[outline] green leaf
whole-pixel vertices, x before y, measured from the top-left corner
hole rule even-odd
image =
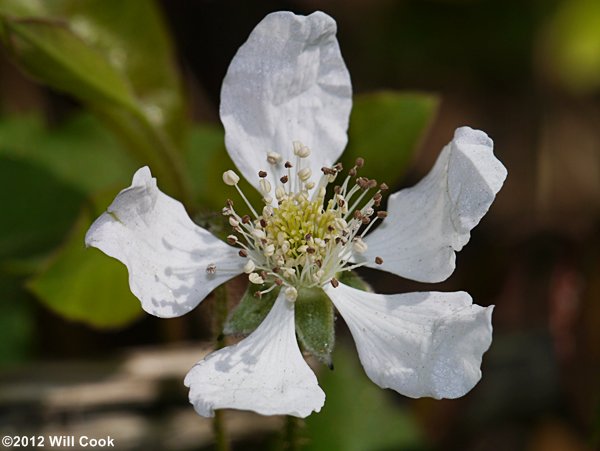
[[[393,186],[404,173],[413,156],[437,109],[438,99],[435,95],[387,91],[355,96],[353,109],[350,121],[348,147],[341,158],[345,168],[352,167],[357,157],[364,157],[365,165],[359,174]]]
[[[133,95],[125,81],[120,75],[100,54],[89,47],[76,35],[71,30],[66,23],[55,20],[36,18],[26,18],[20,19],[2,17],[2,25],[5,42],[11,54],[21,62],[30,74],[59,90],[68,92],[86,102],[93,103],[107,102],[120,104],[128,108],[135,108]]]
[[[192,180],[195,197],[200,204],[214,211],[220,211],[228,198],[236,201],[236,211],[249,214],[235,189],[224,184],[221,174],[230,169],[236,170],[236,166],[229,157],[224,144],[224,132],[221,126],[208,125],[194,126],[189,135],[186,150],[186,163],[190,173],[194,175]],[[239,186],[253,205],[261,205],[261,199],[257,191],[242,176]]]
[[[332,302],[320,288],[303,288],[299,290],[297,299],[295,303],[295,316],[296,332],[303,349],[331,368],[332,366],[331,352],[333,351],[335,341],[334,320],[334,311]]]
[[[34,318],[28,293],[23,290],[19,279],[10,277],[0,273],[0,307],[2,310],[2,315],[0,315],[0,364],[4,364],[23,361],[29,356],[33,347],[33,339],[35,331]]]
[[[79,114],[53,127],[46,127],[38,116],[7,117],[0,120],[0,157],[6,157],[25,161],[43,168],[60,181],[83,193],[91,194],[110,186],[123,187],[128,184],[137,166],[123,150],[122,146],[106,128],[93,116],[86,114]]]
[[[61,241],[78,215],[80,206],[84,199],[82,193],[58,179],[46,169],[25,160],[11,158],[0,155],[0,203],[2,210],[0,217],[0,259],[29,257],[37,253],[49,251]]]
[[[130,293],[126,268],[95,249],[87,249],[84,245],[84,237],[95,215],[88,209],[84,209],[67,241],[49,262],[45,270],[30,280],[26,286],[49,308],[67,319],[79,321],[98,328],[114,328],[126,326],[139,317],[143,313],[139,301]]]
[[[336,370],[323,372],[319,376],[319,383],[327,395],[327,400],[320,413],[312,415],[306,419],[307,443],[303,449],[307,451],[327,451],[331,450],[358,451],[374,451],[398,449],[419,449],[419,445],[423,445],[420,432],[417,427],[417,423],[408,410],[394,403],[390,396],[393,392],[383,390],[370,381],[358,363],[358,356],[343,342],[336,347],[335,356]]]
[[[555,16],[546,27],[543,37],[544,39],[545,60],[556,74],[558,79],[574,92],[582,94],[593,92],[600,87],[600,3],[596,0],[573,0],[560,3]]]
[[[356,289],[369,292],[373,292],[372,287],[361,277],[354,271],[344,271],[338,275],[339,282]]]
[[[0,37],[14,58],[27,72],[50,86],[74,96],[83,102],[118,134],[139,164],[149,164],[166,191],[185,201],[191,201],[188,177],[182,159],[181,150],[187,128],[184,103],[169,36],[154,2],[146,0],[133,0],[125,2],[114,0],[58,0],[51,2],[27,2],[25,7],[11,0],[0,0]]]
[[[228,335],[246,335],[251,333],[260,325],[271,309],[279,293],[280,288],[276,288],[259,298],[254,295],[257,292],[268,288],[263,285],[256,285],[250,283],[239,304],[230,314],[225,324],[223,332]]]

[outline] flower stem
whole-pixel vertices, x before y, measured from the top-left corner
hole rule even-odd
[[[213,332],[213,336],[215,343],[215,349],[222,349],[226,344],[224,334],[222,333],[228,314],[228,298],[225,285],[221,285],[214,290],[214,309]],[[213,431],[215,439],[216,450],[221,451],[229,451],[230,449],[226,431],[224,418],[222,410],[216,410],[213,420]]]
[[[213,419],[213,431],[215,438],[215,445],[217,451],[229,451],[230,449],[229,443],[224,425],[225,424],[222,410],[216,410],[215,415]]]
[[[299,430],[300,422],[301,420],[295,417],[291,416],[286,416],[286,419],[284,429],[284,437],[283,450],[288,451],[297,451],[300,449]]]

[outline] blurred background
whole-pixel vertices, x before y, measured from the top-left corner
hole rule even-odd
[[[231,165],[225,155],[218,115],[220,85],[230,60],[253,28],[269,11],[288,10],[304,14],[320,9],[336,18],[340,45],[352,78],[355,97],[347,159],[360,153],[374,162],[369,174],[399,188],[412,185],[425,175],[458,125],[484,129],[495,141],[495,153],[509,170],[507,182],[465,249],[458,254],[456,272],[443,284],[427,285],[368,270],[360,274],[381,292],[466,290],[480,306],[495,304],[493,345],[483,358],[483,379],[470,394],[459,400],[413,400],[375,386],[364,375],[345,325],[338,320],[334,372],[320,366],[317,373],[328,399],[321,413],[308,418],[301,430],[303,448],[317,450],[487,450],[572,451],[600,449],[600,3],[596,0],[355,0],[305,1],[61,0],[0,0],[0,435],[54,434],[112,436],[118,449],[213,449],[211,422],[194,414],[181,381],[190,367],[211,349],[211,298],[183,318],[162,320],[145,315],[127,288],[126,269],[94,249],[83,249],[83,236],[91,221],[102,212],[139,166],[149,163],[163,190],[184,201],[194,219],[219,233],[218,212],[229,192],[220,193],[220,174]],[[275,449],[281,445],[282,418],[227,411],[226,424],[234,449]],[[227,286],[232,308],[245,289],[242,278]]]

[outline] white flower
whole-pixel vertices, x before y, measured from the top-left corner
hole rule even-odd
[[[180,316],[195,307],[217,286],[239,274],[248,273],[252,283],[282,286],[271,312],[254,332],[237,344],[216,351],[197,364],[186,377],[185,384],[190,387],[190,401],[200,415],[212,416],[218,408],[248,409],[264,414],[286,414],[305,417],[323,407],[325,396],[301,354],[295,337],[294,308],[300,288],[322,289],[348,324],[367,375],[377,384],[411,397],[455,398],[465,394],[479,381],[481,357],[491,344],[491,309],[474,305],[468,293],[425,292],[391,295],[363,292],[340,283],[335,276],[359,266],[369,266],[422,282],[444,281],[454,270],[456,253],[469,241],[470,231],[486,213],[506,177],[506,168],[493,156],[493,143],[485,133],[465,127],[457,129],[453,139],[442,151],[432,171],[417,185],[390,195],[387,212],[378,211],[385,186],[356,175],[364,163],[361,158],[344,179],[341,166],[335,164],[345,147],[351,103],[351,82],[335,37],[335,21],[320,11],[305,17],[286,12],[271,13],[257,26],[232,61],[222,86],[220,115],[226,131],[226,146],[240,173],[263,194],[274,188],[276,201],[267,195],[263,208],[249,207],[255,217],[240,217],[231,203],[222,210],[235,231],[226,244],[190,220],[181,204],[161,192],[147,167],[137,170],[130,187],[122,191],[87,233],[86,242],[123,262],[129,270],[131,289],[147,312],[162,317]],[[238,190],[244,199],[235,172],[224,173],[224,182]],[[332,200],[326,199],[326,186],[336,180],[339,185]],[[379,227],[367,235],[372,225],[380,220]]]

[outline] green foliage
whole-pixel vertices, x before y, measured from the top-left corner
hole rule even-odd
[[[369,380],[358,364],[356,353],[347,346],[342,343],[337,346],[334,357],[336,370],[322,372],[319,377],[319,383],[327,395],[326,402],[320,413],[311,415],[306,421],[307,433],[309,439],[304,449],[308,451],[326,451],[333,450],[356,451],[375,451],[387,449],[399,449],[416,448],[420,443],[421,438],[415,421],[406,410],[393,403],[389,396],[390,392],[384,391]]]
[[[3,210],[0,226],[0,260],[28,257],[38,252],[48,251],[59,242],[70,227],[77,215],[83,198],[81,194],[55,177],[46,170],[28,162],[0,156],[0,200]]]
[[[333,304],[323,291],[319,288],[308,289],[304,288],[299,290],[297,299],[295,303],[295,317],[296,333],[303,349],[331,368],[332,365],[331,354],[333,350],[335,341],[335,321]]]
[[[373,292],[372,287],[365,281],[354,271],[345,271],[338,275],[338,280],[342,283],[356,289],[369,292]]]
[[[545,35],[546,55],[553,71],[558,75],[559,80],[572,90],[576,92],[588,92],[600,88],[600,3],[596,0],[572,0],[563,2],[547,29]]]
[[[438,99],[434,95],[426,94],[387,91],[355,96],[353,109],[350,121],[348,147],[341,158],[345,168],[351,168],[357,157],[364,157],[366,162],[360,174],[380,181],[384,181],[391,186],[403,175],[437,109]]]
[[[28,286],[47,307],[68,319],[80,321],[99,328],[110,328],[121,327],[128,324],[139,316],[142,312],[139,301],[130,293],[126,267],[108,258],[98,250],[88,249],[83,245],[85,234],[97,212],[92,213],[89,209],[84,209],[67,241],[50,260],[45,270],[30,280]]]
[[[20,280],[16,278],[4,276],[0,273],[0,307],[2,310],[2,315],[0,315],[0,364],[22,361],[26,358],[31,349],[34,330],[34,322],[31,313],[31,306],[26,294],[20,284]]]
[[[186,165],[191,175],[195,197],[202,206],[220,212],[228,198],[236,201],[236,211],[238,201],[241,206],[239,211],[244,212],[246,208],[242,203],[236,190],[225,185],[222,179],[222,174],[229,169],[237,170],[226,150],[224,143],[224,130],[219,126],[204,124],[196,126],[191,130],[186,148]],[[257,206],[260,202],[260,197],[258,193],[242,176],[239,186],[251,202]]]
[[[84,103],[110,126],[126,142],[127,148],[140,164],[149,164],[168,191],[189,202],[189,187],[180,152],[186,128],[183,103],[179,80],[174,65],[170,41],[154,3],[146,0],[133,0],[126,2],[111,0],[66,0],[50,2],[29,2],[24,6],[12,0],[0,0],[0,38],[14,59],[31,75],[52,87],[70,94]]]
[[[52,129],[47,129],[37,117],[10,118],[0,121],[0,201],[3,206],[4,213],[0,222],[0,260],[28,257],[45,253],[60,243],[79,214],[80,207],[86,196],[108,185],[126,183],[133,168],[132,164],[108,132],[89,116],[78,116]]]
[[[276,288],[259,298],[254,295],[257,291],[266,289],[267,287],[253,284],[249,284],[247,289],[238,305],[230,314],[225,324],[223,332],[228,335],[245,335],[249,334],[259,326],[271,309],[279,293],[280,289]]]

